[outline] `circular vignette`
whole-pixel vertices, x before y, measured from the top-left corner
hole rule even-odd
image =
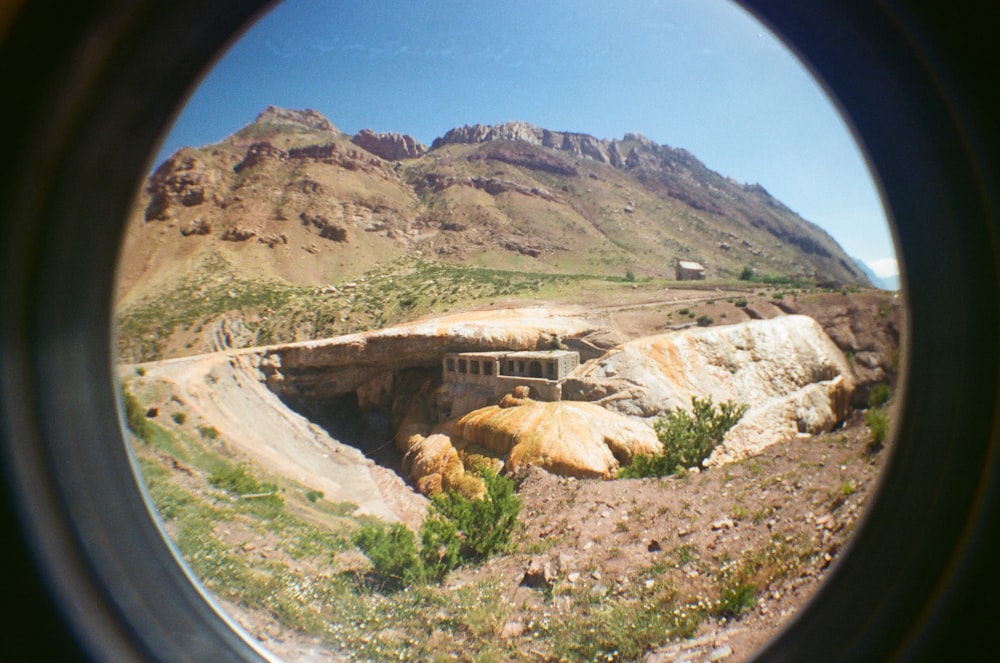
[[[0,404],[3,482],[4,567],[23,603],[17,617],[3,628],[0,654],[30,653],[36,658],[90,658],[98,660],[259,660],[267,657],[235,633],[176,562],[141,493],[125,450],[112,369],[110,318],[114,266],[124,219],[153,144],[195,77],[223,45],[266,4],[263,0],[93,2],[77,8],[54,0],[32,0],[0,13],[0,78],[9,96],[2,110],[6,131],[0,177],[3,318],[0,322]],[[979,612],[997,589],[997,486],[998,306],[995,135],[989,127],[999,110],[987,100],[982,52],[995,34],[985,16],[951,5],[929,9],[914,1],[885,7],[866,2],[750,0],[744,3],[793,45],[843,109],[870,158],[896,227],[911,316],[897,445],[864,524],[813,603],[758,656],[767,660],[883,660],[894,657],[935,660],[960,643],[984,648],[996,610]]]

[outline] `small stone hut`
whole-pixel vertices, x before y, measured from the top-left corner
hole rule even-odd
[[[705,267],[699,263],[690,261],[678,261],[676,268],[676,280],[705,280]]]

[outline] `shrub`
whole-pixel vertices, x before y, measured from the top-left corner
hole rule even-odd
[[[727,587],[723,589],[721,596],[713,611],[716,615],[728,618],[735,618],[742,614],[755,605],[757,591],[755,586],[751,584],[739,584],[732,587]]]
[[[697,325],[704,327],[710,326],[714,321],[713,317],[706,315],[701,315],[697,320]]]
[[[139,438],[144,441],[149,442],[152,435],[152,427],[145,415],[145,411],[135,395],[127,389],[123,391],[123,402],[125,411],[127,428]]]
[[[882,446],[888,434],[890,423],[888,416],[881,408],[873,407],[866,412],[864,421],[868,427],[871,434],[871,439],[869,443],[869,451],[878,451]]]
[[[755,270],[749,266],[745,266],[740,273],[739,280],[744,281],[748,281],[753,280],[755,274]]]
[[[870,408],[878,408],[885,404],[890,399],[891,395],[889,386],[885,384],[877,384],[872,386],[869,396],[868,403]]]
[[[442,517],[454,523],[462,539],[461,554],[463,558],[475,561],[480,561],[505,548],[509,542],[522,503],[514,493],[514,481],[483,468],[480,472],[486,486],[487,493],[483,499],[470,499],[456,492],[446,492],[436,495],[431,501],[431,514]]]
[[[457,525],[452,520],[439,516],[431,516],[425,520],[420,531],[421,549],[420,554],[424,570],[424,576],[428,581],[440,582],[448,573],[459,565],[461,561],[461,550],[462,542],[459,537]]]
[[[310,503],[316,503],[320,499],[324,498],[324,493],[321,491],[313,489],[309,489],[305,491],[305,495],[307,499]]]
[[[635,457],[631,464],[621,469],[617,476],[625,478],[638,478],[674,474],[678,470],[699,465],[722,440],[726,432],[736,424],[746,411],[749,406],[728,401],[719,404],[717,410],[711,398],[692,397],[692,414],[679,410],[657,420],[653,426],[663,447],[661,454],[653,456],[641,455]]]
[[[749,304],[748,303],[747,299],[743,298],[738,298],[740,299],[735,300],[734,304],[738,307],[745,307]]]
[[[240,496],[267,493],[277,493],[277,486],[273,483],[262,483],[251,473],[247,464],[243,463],[232,465],[225,463],[210,473],[209,481],[213,486]]]
[[[417,551],[413,532],[400,522],[391,525],[373,524],[365,526],[354,535],[353,542],[369,559],[373,566],[373,574],[379,581],[380,588],[386,590],[398,590],[424,579],[423,565]]]
[[[186,413],[179,411],[172,414],[171,417],[176,424],[181,425],[185,423],[186,419]]]
[[[218,438],[219,432],[214,426],[204,425],[197,426],[197,430],[199,434],[203,439],[210,440],[214,440]]]
[[[418,550],[413,532],[398,524],[390,526],[379,524],[366,526],[355,535],[354,542],[373,564],[373,574],[383,589],[394,590],[419,582],[438,582],[464,561],[479,562],[507,547],[521,507],[521,500],[513,493],[514,481],[483,468],[480,472],[488,491],[482,499],[471,499],[453,491],[439,493],[431,501],[429,514],[419,532],[420,546]]]

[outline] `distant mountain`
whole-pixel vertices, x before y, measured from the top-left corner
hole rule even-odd
[[[881,290],[896,291],[900,290],[900,281],[898,275],[887,277],[881,277],[875,274],[873,270],[864,262],[859,259],[855,258],[854,261],[858,268],[862,270],[872,285]]]
[[[401,260],[528,274],[672,279],[678,260],[701,262],[709,280],[735,280],[748,265],[761,275],[785,276],[825,283],[870,285],[870,279],[826,232],[794,213],[757,184],[743,184],[712,171],[686,150],[657,144],[636,133],[609,141],[578,133],[552,131],[521,122],[455,127],[426,147],[410,136],[362,131],[353,137],[343,133],[318,112],[267,107],[254,121],[215,145],[181,148],[156,168],[138,197],[119,266],[119,312],[184,292],[204,293],[228,279],[314,287],[336,286],[357,281],[367,272]],[[468,294],[458,285],[450,295],[425,299],[456,307]],[[225,312],[221,304],[204,315],[203,323]]]

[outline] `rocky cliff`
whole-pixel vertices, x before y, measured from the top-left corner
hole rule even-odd
[[[692,329],[631,341],[581,366],[564,385],[564,398],[593,401],[611,410],[636,417],[651,418],[665,411],[690,408],[692,396],[713,398],[717,402],[730,400],[751,406],[741,421],[727,434],[723,446],[712,455],[712,463],[743,458],[776,441],[802,432],[811,434],[828,431],[848,415],[855,382],[851,364],[816,321],[803,315],[792,315],[725,326]]]
[[[524,272],[620,276],[625,273],[671,280],[677,260],[701,261],[712,279],[735,279],[747,265],[762,273],[829,282],[868,284],[864,275],[829,235],[788,209],[758,185],[741,184],[712,171],[686,150],[658,144],[632,132],[616,140],[546,129],[522,122],[465,126],[449,130],[428,149],[408,135],[363,130],[351,138],[316,111],[268,107],[253,122],[217,144],[183,148],[159,165],[147,180],[126,233],[118,295],[131,302],[175,287],[179,273],[200,277],[205,255],[225,259],[234,274],[312,286],[349,282],[374,265],[417,254],[454,264],[484,265]]]

